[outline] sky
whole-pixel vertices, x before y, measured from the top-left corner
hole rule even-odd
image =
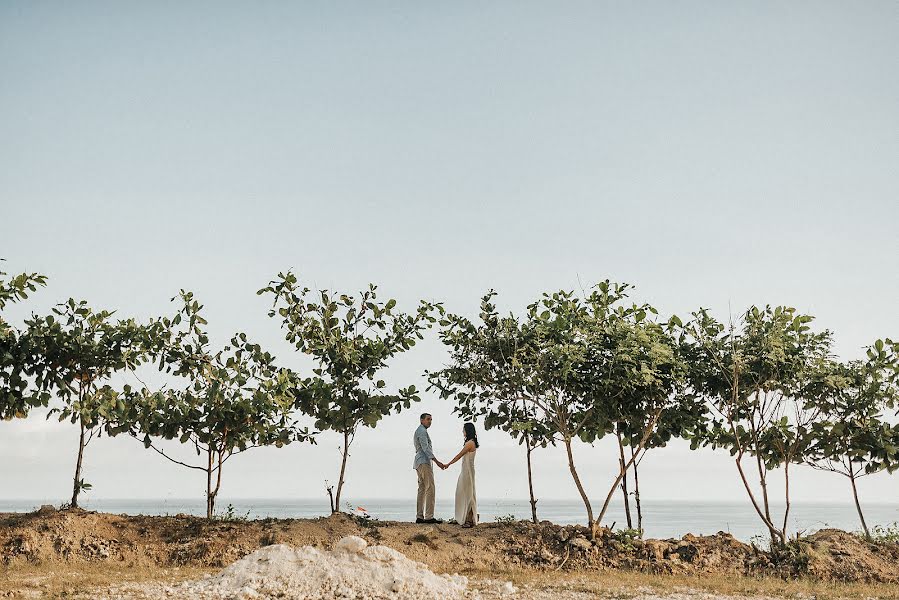
[[[555,2],[238,2],[70,3],[8,1],[0,4],[0,251],[6,272],[35,271],[49,275],[49,286],[7,313],[14,323],[71,296],[142,319],[174,311],[170,299],[183,287],[203,301],[215,343],[241,330],[274,352],[285,367],[308,368],[266,313],[270,302],[254,292],[289,268],[309,287],[351,292],[372,283],[410,310],[422,297],[474,318],[482,293],[496,288],[501,310],[519,311],[544,291],[585,288],[605,278],[636,284],[635,299],[652,303],[666,316],[708,307],[723,318],[752,304],[787,304],[817,316],[816,325],[833,331],[839,356],[854,359],[877,337],[899,336],[899,203],[898,7],[894,2]],[[412,434],[422,410],[435,414],[431,434],[438,457],[448,459],[461,447],[461,424],[448,403],[427,391],[420,404],[359,433],[351,451],[345,495],[350,498],[415,497]],[[0,426],[0,498],[67,499],[76,452],[77,429],[36,416]],[[324,480],[337,478],[339,437],[323,433],[317,445],[255,450],[229,461],[223,480],[222,497],[324,497]],[[127,437],[95,440],[88,449],[85,472],[95,498],[203,498],[202,474],[172,465]],[[740,500],[746,497],[727,453],[690,450],[678,442],[647,455],[640,472],[644,500]],[[501,432],[482,432],[477,464],[479,497],[524,498],[527,492],[523,451]],[[446,356],[434,332],[382,374],[390,386],[427,385],[421,373],[443,366]],[[537,497],[577,498],[561,449],[548,448],[534,457]],[[599,500],[612,482],[616,450],[606,442],[574,449],[588,491]],[[798,468],[792,485],[795,499],[851,502],[847,484],[837,476]],[[869,502],[897,502],[899,478],[876,475],[861,481],[860,494]],[[456,472],[437,472],[437,496],[452,498]]]

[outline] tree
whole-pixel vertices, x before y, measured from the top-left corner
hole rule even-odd
[[[600,404],[595,411],[598,425],[589,431],[598,438],[610,432],[614,432],[619,452],[619,469],[615,484],[610,488],[598,521],[604,516],[615,489],[619,483],[624,496],[628,528],[633,528],[627,485],[628,471],[633,473],[638,532],[643,532],[643,522],[638,467],[646,453],[653,448],[663,447],[674,437],[704,426],[705,406],[686,390],[687,367],[674,334],[680,321],[676,316],[664,325],[648,319],[658,312],[647,304],[628,313],[613,323],[615,331],[606,337],[608,346],[603,352],[612,358],[608,365],[598,364],[599,369],[594,376],[607,379],[602,385],[607,394],[594,400]]]
[[[124,320],[113,320],[114,313],[106,310],[96,311],[89,307],[86,302],[70,299],[52,309],[52,314],[26,321],[27,333],[35,356],[39,358],[39,364],[34,368],[36,385],[41,390],[54,391],[61,404],[51,410],[48,416],[58,413],[60,421],[68,420],[79,427],[79,435],[70,507],[77,508],[80,491],[92,488],[82,477],[84,454],[90,442],[105,431],[110,435],[117,433],[111,424],[121,421],[125,412],[124,403],[109,392],[107,383],[114,374],[127,370],[132,371],[146,360],[151,349],[153,337],[153,326],[140,325],[132,319]]]
[[[819,395],[817,402],[822,418],[812,424],[812,444],[805,461],[814,468],[843,475],[849,480],[856,509],[866,537],[870,539],[871,535],[863,513],[857,490],[857,480],[861,477],[884,470],[892,472],[899,468],[899,424],[892,425],[883,419],[883,410],[894,406],[899,398],[899,390],[896,385],[896,373],[899,366],[899,345],[888,339],[877,341],[867,349],[865,359],[833,364],[820,382],[827,392]]]
[[[623,350],[621,335],[627,335],[628,327],[624,324],[629,319],[644,318],[650,307],[624,304],[630,285],[606,281],[598,284],[585,299],[581,299],[572,292],[562,291],[546,295],[528,307],[528,326],[533,340],[532,351],[528,353],[527,367],[532,370],[531,392],[527,401],[537,420],[556,436],[565,448],[570,473],[587,512],[588,527],[594,529],[600,519],[594,519],[593,509],[574,462],[572,443],[576,438],[591,444],[609,431],[608,407],[623,400],[629,389],[622,382],[622,374],[632,370],[625,362],[632,359]],[[658,415],[654,415],[648,425],[650,431],[654,428]],[[637,445],[639,454],[646,439],[642,438]],[[621,472],[612,487],[612,493],[620,482]],[[607,499],[600,514],[604,515],[608,505]]]
[[[427,373],[431,386],[439,390],[443,398],[453,398],[457,401],[453,411],[465,419],[476,420],[483,417],[486,429],[498,428],[509,434],[525,447],[529,495],[533,523],[537,522],[537,500],[534,494],[531,456],[534,449],[555,442],[547,425],[535,418],[534,409],[529,398],[532,391],[532,372],[528,364],[528,353],[533,351],[529,329],[512,315],[500,317],[493,302],[496,293],[491,290],[481,299],[480,322],[477,326],[463,316],[448,314],[441,319],[441,340],[450,350],[450,365],[435,373]]]
[[[30,409],[36,406],[46,406],[49,399],[49,393],[29,387],[29,377],[35,374],[33,370],[37,361],[30,337],[9,324],[3,317],[3,310],[7,305],[27,299],[29,294],[36,291],[38,287],[47,285],[47,278],[37,273],[22,273],[9,279],[4,272],[0,270],[0,419],[7,420],[26,417]]]
[[[829,331],[812,332],[809,324],[814,318],[798,313],[794,308],[766,306],[763,310],[753,306],[744,315],[739,327],[732,322],[727,328],[704,309],[694,313],[694,318],[685,330],[685,346],[690,357],[692,389],[707,400],[715,423],[694,442],[728,448],[734,457],[737,469],[754,509],[776,542],[786,543],[790,501],[790,465],[803,461],[812,439],[811,427],[820,413],[813,400],[822,389],[814,384],[829,359],[831,339]],[[776,525],[771,512],[768,488],[769,473],[783,467],[785,508],[782,525]],[[759,479],[759,493],[754,492],[744,469],[743,460],[747,455],[753,458]]]
[[[314,441],[307,429],[300,429],[291,418],[292,391],[296,385],[296,376],[288,370],[278,368],[272,355],[248,340],[245,333],[235,333],[229,344],[218,350],[213,349],[203,325],[207,324],[201,313],[202,307],[192,293],[182,290],[179,297],[183,305],[173,317],[161,319],[166,338],[162,347],[160,368],[185,381],[184,387],[151,391],[145,387],[139,390],[126,387],[120,396],[124,398],[129,410],[118,429],[143,440],[144,445],[173,463],[205,473],[206,484],[206,517],[212,519],[221,485],[224,464],[233,456],[255,447],[274,445],[280,447],[295,441]],[[199,465],[175,458],[162,449],[152,438],[177,439],[183,444],[191,444],[202,461]]]
[[[36,406],[46,406],[49,399],[49,393],[30,387],[29,382],[36,359],[30,336],[25,335],[6,321],[1,313],[7,305],[24,300],[40,286],[46,286],[46,277],[36,273],[22,273],[7,280],[5,272],[0,271],[0,419],[7,420],[26,417],[30,409]]]
[[[572,292],[560,291],[552,294],[544,294],[541,300],[528,306],[527,319],[533,338],[532,350],[527,357],[527,367],[532,370],[530,393],[526,400],[536,419],[561,441],[565,449],[570,474],[587,512],[587,526],[592,528],[594,524],[592,504],[582,482],[574,460],[572,444],[584,432],[592,416],[592,408],[584,377],[587,350],[583,333],[589,314],[584,302]],[[615,288],[619,298],[624,298],[624,288]]]
[[[609,489],[596,522],[602,522],[615,491],[625,481],[628,470],[636,471],[636,465],[650,447],[666,443],[678,425],[685,425],[684,419],[697,413],[694,401],[683,392],[687,370],[669,326],[660,324],[649,319],[658,312],[648,304],[622,307],[610,311],[603,296],[607,291],[601,286],[600,293],[594,298],[591,312],[599,317],[587,331],[586,339],[589,359],[585,373],[592,409],[592,419],[581,435],[581,440],[592,443],[613,432],[619,447],[619,468],[613,483]],[[630,448],[630,457],[624,456],[624,446]],[[642,513],[638,527],[642,528]]]
[[[618,423],[619,439],[619,464],[627,466],[627,459],[623,449],[628,448],[631,465],[629,470],[632,474],[633,482],[633,492],[636,514],[636,530],[642,534],[644,529],[643,524],[642,502],[640,490],[639,468],[647,452],[652,449],[665,447],[673,438],[694,439],[697,431],[704,431],[707,426],[707,410],[705,404],[694,396],[681,390],[672,400],[659,416],[654,429],[646,440],[642,454],[637,454],[637,446],[641,437],[640,433],[647,430],[647,415],[636,415],[627,420]],[[626,484],[627,472],[621,482],[623,494],[627,497],[629,493]],[[629,528],[633,528],[632,518],[626,504],[626,516]]]
[[[350,446],[360,426],[374,427],[382,417],[409,407],[420,399],[414,385],[399,389],[395,394],[385,393],[386,383],[376,377],[393,357],[410,349],[436,320],[435,313],[443,310],[441,306],[422,301],[416,312],[408,314],[395,311],[396,301],[391,299],[384,303],[378,302],[376,287],[371,285],[356,297],[323,290],[317,293],[299,286],[295,274],[283,272],[265,288],[259,290],[258,294],[272,294],[274,298],[270,317],[280,316],[287,340],[301,352],[309,355],[316,361],[315,376],[304,380],[295,390],[295,408],[313,417],[317,430],[332,430],[342,435],[341,462],[336,492],[329,486],[330,507],[333,514],[339,510]]]

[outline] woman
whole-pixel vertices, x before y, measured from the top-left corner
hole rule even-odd
[[[455,499],[455,521],[464,527],[472,527],[477,524],[478,514],[476,500],[474,460],[476,452],[479,445],[474,424],[467,421],[463,426],[464,444],[462,450],[445,466],[447,468],[462,458],[462,468],[457,483]]]

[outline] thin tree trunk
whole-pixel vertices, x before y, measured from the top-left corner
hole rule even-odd
[[[634,493],[637,516],[637,528],[640,533],[641,538],[643,534],[642,517],[642,511],[639,487],[638,468],[638,461],[634,460],[632,467],[634,475]],[[631,456],[633,460],[635,456],[634,447],[631,445]]]
[[[871,535],[868,527],[866,523],[860,503],[857,490],[855,472],[850,466],[850,475],[849,477],[851,484],[855,505],[867,540],[871,541]]]
[[[759,505],[743,469],[742,460],[744,453],[744,448],[733,419],[733,407],[738,406],[740,374],[737,361],[733,361],[730,404],[727,416],[727,420],[733,434],[737,449],[735,461],[741,480],[755,510],[760,518],[768,529],[773,542],[780,541],[782,545],[787,541],[781,537],[782,533],[774,525],[770,518],[770,512],[767,499],[767,491],[760,459],[756,455],[765,503],[764,511]],[[731,325],[731,344],[733,349],[733,325]],[[753,426],[753,434],[755,434]]]
[[[326,491],[329,497],[329,503],[331,510],[332,514],[336,512],[333,493],[334,491],[334,486],[326,485]],[[327,485],[327,480],[326,483]]]
[[[536,524],[538,522],[536,505],[538,504],[534,494],[532,470],[532,464],[531,459],[532,447],[529,434],[525,433],[526,453],[527,464],[528,484],[530,501],[532,516],[532,522]]]
[[[216,484],[210,496],[210,509],[213,515],[218,493],[220,492],[221,483],[223,466],[223,453],[220,449],[218,453],[216,471]]]
[[[763,504],[765,516],[768,520],[773,522],[770,512],[770,505],[767,486],[766,476],[759,460],[760,485],[762,493]]]
[[[742,453],[738,453],[735,462],[743,484],[750,498],[752,504],[758,515],[768,529],[773,541],[779,541],[783,544],[786,540],[782,536],[782,532],[776,528],[769,518],[766,517],[761,507],[760,507],[743,470],[741,461],[742,457]]]
[[[635,452],[627,463],[622,465],[614,483],[607,495],[600,513],[597,519],[597,523],[601,523],[610,503],[615,491],[621,480],[643,450],[654,429],[662,410],[658,410],[652,416],[643,434]]]
[[[349,431],[345,429],[344,432],[344,443],[342,455],[342,459],[340,473],[334,502],[332,508],[332,514],[338,512],[339,512],[340,502],[348,455],[349,439]]]
[[[207,485],[206,508],[206,515],[207,519],[212,519],[214,514],[214,497],[212,491],[213,454],[213,450],[211,446],[207,451],[208,458],[206,471],[207,475]]]
[[[784,465],[785,498],[785,507],[783,525],[783,539],[787,540],[787,532],[788,518],[791,506],[790,501],[789,461],[787,460]]]
[[[765,517],[769,522],[773,522],[770,512],[770,505],[767,487],[766,475],[766,471],[762,461],[761,455],[758,451],[759,447],[759,440],[754,425],[752,425],[753,444],[756,450],[755,455],[757,470],[759,474],[759,478],[762,495]]]
[[[749,483],[741,461],[745,452],[731,414],[728,414],[727,419],[735,440],[737,448],[737,453],[735,457],[735,463],[742,482],[751,502],[753,507],[764,524],[768,529],[772,539],[772,544],[778,541],[782,544],[785,544],[786,540],[782,538],[782,532],[778,530],[766,513],[768,514],[767,495],[765,499],[766,505],[764,509],[760,507],[755,495]],[[763,485],[764,491],[764,474],[758,462],[760,475]],[[738,379],[735,372],[734,386]],[[736,386],[735,388],[733,402],[736,397]]]
[[[592,531],[594,525],[593,512],[591,504],[578,475],[574,462],[570,437],[566,436],[563,438],[566,450],[570,472],[575,483],[577,489],[585,505],[587,513],[588,521],[587,525]]]
[[[624,448],[621,434],[616,424],[616,434],[619,450],[619,469],[624,472],[624,476],[621,480],[621,487],[623,498],[627,525],[628,529],[633,529],[633,524],[630,506],[629,496],[627,486],[627,473],[626,475]]]
[[[79,438],[79,446],[75,469],[74,478],[73,492],[70,504],[70,508],[78,508],[78,499],[81,489],[81,475],[83,462],[83,458],[85,446],[85,428],[83,420],[79,418],[80,431]]]

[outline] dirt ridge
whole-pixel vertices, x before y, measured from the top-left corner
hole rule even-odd
[[[108,562],[126,566],[176,567],[181,566],[223,567],[264,546],[279,544],[328,548],[341,537],[355,534],[374,544],[387,545],[439,572],[467,572],[492,569],[579,570],[623,569],[651,573],[721,573],[748,576],[807,577],[822,581],[899,583],[899,544],[870,543],[850,533],[832,529],[823,530],[792,543],[786,550],[773,552],[744,543],[723,532],[708,536],[686,535],[679,539],[638,539],[624,532],[605,529],[592,541],[585,527],[540,522],[488,523],[469,530],[450,524],[432,525],[366,520],[342,514],[316,519],[208,520],[192,516],[128,516],[76,510],[60,511],[45,509],[34,513],[0,513],[0,561],[5,565],[92,562]]]

